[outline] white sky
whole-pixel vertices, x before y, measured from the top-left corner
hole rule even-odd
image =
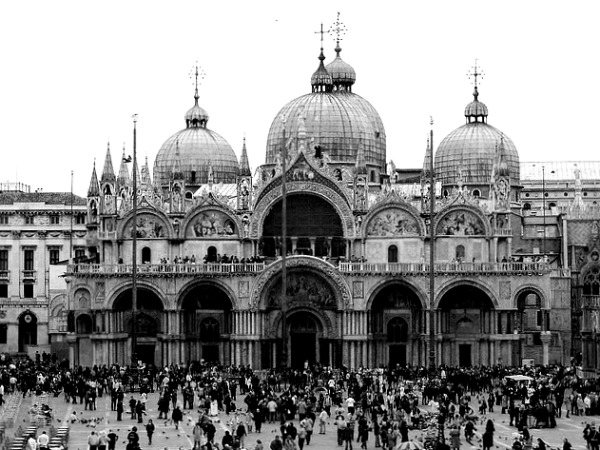
[[[245,134],[252,169],[264,162],[267,133],[274,117],[287,102],[310,91],[310,77],[318,66],[320,22],[328,30],[339,10],[347,31],[342,44],[342,58],[354,67],[358,78],[353,91],[365,98],[379,111],[386,129],[388,157],[400,168],[421,167],[429,126],[429,115],[433,116],[436,148],[445,135],[464,123],[464,108],[472,98],[472,85],[467,76],[477,57],[484,74],[479,97],[489,108],[489,122],[514,140],[522,160],[598,160],[597,127],[600,117],[599,2],[595,1],[348,1],[126,1],[27,1],[0,2],[0,129],[1,137],[0,181],[20,181],[45,191],[69,191],[72,169],[76,194],[86,195],[95,157],[100,176],[108,140],[117,170],[124,141],[129,154],[132,148],[132,113],[138,113],[138,158],[148,156],[151,167],[162,142],[185,126],[183,115],[193,104],[193,86],[188,75],[196,60],[207,74],[200,88],[200,104],[210,115],[208,127],[223,136],[239,155]],[[325,64],[335,57],[333,36],[325,36]]]

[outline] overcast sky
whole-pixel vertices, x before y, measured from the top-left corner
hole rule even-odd
[[[421,167],[429,126],[429,117],[433,115],[436,147],[446,134],[465,123],[464,108],[472,99],[473,86],[467,75],[477,58],[484,76],[479,85],[480,98],[489,108],[488,122],[513,139],[522,161],[598,159],[597,129],[600,118],[599,1],[339,1],[126,1],[29,1],[0,2],[1,69],[0,74],[0,125],[1,139],[0,181],[19,181],[47,191],[69,191],[72,169],[76,194],[86,195],[94,160],[100,173],[109,140],[117,171],[124,142],[128,155],[132,148],[132,113],[138,113],[138,158],[148,157],[151,166],[163,142],[185,126],[184,114],[193,104],[194,87],[188,75],[197,60],[206,75],[200,87],[200,104],[210,115],[208,127],[223,136],[239,156],[245,135],[252,169],[264,162],[267,133],[276,113],[292,99],[310,92],[310,79],[318,64],[320,37],[316,32],[322,21],[326,30],[335,22],[337,10],[347,30],[342,42],[342,58],[354,67],[358,76],[353,91],[368,100],[379,112],[387,132],[387,156],[400,168]],[[325,36],[326,65],[334,59],[334,36]]]

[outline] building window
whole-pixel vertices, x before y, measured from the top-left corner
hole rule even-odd
[[[537,310],[536,313],[536,326],[538,327],[542,327],[543,321],[543,311],[541,310]]]
[[[28,270],[29,271],[34,270],[34,250],[32,249],[25,249],[24,252],[24,270]]]
[[[388,263],[397,263],[398,261],[398,249],[396,245],[392,245],[388,247]]]
[[[7,342],[7,335],[8,325],[6,324],[0,324],[0,344],[6,344]]]
[[[478,198],[481,196],[481,192],[477,189],[474,189],[472,193],[473,195],[473,197]]]
[[[34,296],[34,284],[32,283],[27,283],[23,285],[23,297],[26,298],[33,298]]]
[[[60,250],[56,248],[52,248],[50,249],[49,250],[49,262],[51,265],[55,265],[59,263],[60,257]]]
[[[465,256],[465,247],[462,245],[458,245],[455,250],[455,257],[457,261],[461,262],[464,260]]]
[[[9,270],[8,267],[8,250],[4,249],[0,249],[0,270],[3,271]]]
[[[52,225],[56,225],[60,224],[60,216],[58,215],[50,215],[49,217],[51,226]]]
[[[8,298],[8,285],[6,284],[0,284],[0,298]]]
[[[75,258],[77,259],[86,257],[85,256],[85,249],[80,247],[77,247],[74,249],[75,253]]]
[[[76,224],[85,224],[86,217],[84,216],[86,215],[77,215],[76,218]]]
[[[144,247],[142,250],[142,263],[145,264],[150,264],[151,262],[151,249],[148,247]]]
[[[4,215],[2,216],[0,216],[0,225],[8,225],[8,216]]]
[[[529,203],[525,203],[523,206],[523,210],[531,210],[531,204]]]
[[[32,216],[25,216],[25,224],[28,225],[33,225],[34,223],[34,217]]]
[[[590,269],[583,277],[583,295],[587,295],[596,296],[600,295],[600,267],[596,266]]]

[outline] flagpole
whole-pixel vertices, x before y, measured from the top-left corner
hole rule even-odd
[[[136,145],[136,136],[137,132],[136,127],[138,114],[134,114],[132,117],[133,121],[133,179],[133,207],[132,246],[132,299],[131,322],[131,367],[137,367],[137,359],[136,351],[137,347],[136,324],[137,300],[137,172],[136,168],[137,164]]]
[[[72,169],[71,171],[71,175],[70,198],[70,228],[69,251],[69,256],[70,262],[72,265],[73,261],[73,175],[74,173]]]

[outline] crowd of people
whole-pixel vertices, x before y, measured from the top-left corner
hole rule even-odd
[[[598,412],[598,382],[577,377],[573,368],[557,367],[506,368],[501,366],[472,368],[440,367],[432,371],[422,367],[406,367],[350,370],[319,366],[307,367],[303,370],[255,371],[248,367],[222,367],[193,362],[185,366],[173,365],[159,369],[153,366],[123,367],[116,365],[71,368],[67,363],[44,353],[35,360],[9,361],[0,357],[0,385],[9,392],[49,392],[76,406],[70,419],[73,424],[80,420],[82,410],[96,410],[98,397],[108,396],[117,421],[133,421],[135,425],[128,434],[126,450],[137,450],[144,445],[139,434],[145,432],[148,445],[152,444],[156,420],[178,429],[187,414],[196,450],[228,449],[279,450],[302,450],[321,435],[335,433],[337,444],[347,450],[358,444],[363,449],[373,446],[391,450],[409,439],[409,430],[422,430],[426,444],[439,443],[453,449],[460,449],[463,432],[466,443],[471,443],[480,425],[483,450],[490,450],[493,445],[495,429],[493,421],[485,419],[488,412],[502,412],[519,434],[514,450],[529,450],[533,448],[532,428],[554,427],[563,410],[566,415],[592,415]],[[90,433],[88,443],[91,450],[114,450],[118,437],[109,429]],[[583,435],[590,450],[597,450],[600,433],[590,424]],[[276,435],[263,443],[260,434],[265,423],[278,427]],[[226,431],[219,440],[215,423],[216,416],[226,417]],[[155,416],[150,418],[147,405],[151,393],[158,394]],[[546,450],[542,439],[537,449]],[[569,450],[570,442],[564,441],[565,450]]]

